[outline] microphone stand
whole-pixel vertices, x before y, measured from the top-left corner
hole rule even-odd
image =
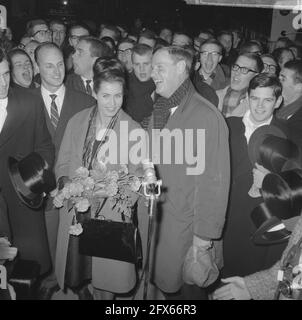
[[[145,182],[143,182],[144,192],[145,195],[148,200],[148,230],[147,245],[146,260],[144,268],[145,274],[144,285],[143,300],[147,300],[148,287],[149,281],[150,276],[149,275],[150,265],[149,267],[150,261],[150,252],[152,240],[153,233],[152,232],[152,228],[154,217],[154,204],[156,199],[160,196],[161,190],[162,180],[158,180],[160,181],[157,181],[153,184],[149,184]]]

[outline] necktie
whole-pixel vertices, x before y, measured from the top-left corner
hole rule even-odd
[[[56,106],[55,100],[57,96],[58,95],[52,94],[50,96],[52,100],[51,105],[51,122],[55,129],[56,129],[59,119],[59,115],[57,105]]]
[[[87,94],[92,95],[92,90],[90,85],[91,81],[92,80],[86,80],[86,90]]]

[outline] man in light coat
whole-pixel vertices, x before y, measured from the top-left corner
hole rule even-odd
[[[230,168],[228,137],[228,130],[222,115],[211,103],[200,96],[195,90],[189,78],[189,73],[192,62],[192,56],[188,50],[174,46],[162,48],[155,52],[152,61],[152,77],[156,86],[156,93],[162,96],[156,101],[150,122],[149,135],[152,139],[152,143],[161,135],[163,143],[154,148],[152,144],[151,157],[156,166],[158,177],[163,182],[164,198],[157,216],[157,235],[153,267],[155,284],[163,291],[168,299],[178,297],[174,294],[180,291],[182,299],[190,299],[197,286],[205,287],[215,281],[218,274],[218,268],[222,267],[221,235],[224,224],[228,197]],[[167,145],[167,138],[169,134],[174,135],[175,141]],[[190,152],[195,161],[189,161]],[[184,287],[184,283],[191,285]]]

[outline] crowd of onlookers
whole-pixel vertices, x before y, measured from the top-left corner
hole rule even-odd
[[[264,207],[274,215],[286,188],[287,196],[302,187],[301,149],[302,148],[302,61],[301,61],[301,47],[286,37],[281,37],[273,44],[264,39],[245,39],[240,30],[200,30],[195,37],[180,30],[173,30],[165,25],[156,33],[148,28],[128,30],[120,25],[101,24],[96,35],[83,22],[67,26],[63,21],[55,19],[47,21],[41,19],[30,20],[25,27],[25,32],[18,43],[9,28],[2,30],[0,44],[2,51],[0,56],[0,98],[10,111],[12,103],[20,108],[20,115],[0,110],[1,130],[8,130],[6,119],[18,124],[23,112],[35,114],[1,152],[3,159],[0,158],[1,191],[3,194],[4,207],[7,205],[9,219],[4,219],[9,226],[5,233],[4,223],[0,219],[0,235],[11,237],[14,246],[18,248],[22,258],[40,262],[41,284],[38,297],[47,300],[58,290],[58,274],[55,274],[55,267],[61,259],[59,250],[64,249],[67,267],[71,265],[70,241],[67,255],[67,247],[61,248],[62,243],[59,243],[63,220],[49,196],[37,221],[36,212],[27,207],[27,215],[23,206],[18,203],[6,171],[7,156],[15,156],[19,160],[33,150],[43,154],[49,165],[62,160],[62,142],[67,151],[66,133],[72,142],[73,135],[81,137],[81,132],[76,130],[82,124],[80,116],[72,117],[97,104],[102,109],[101,91],[103,82],[124,83],[120,94],[126,97],[119,102],[130,124],[133,120],[147,130],[154,126],[154,115],[166,118],[161,128],[166,125],[169,117],[177,116],[182,100],[189,91],[192,105],[196,101],[208,112],[193,109],[190,125],[203,123],[211,133],[210,139],[206,133],[206,142],[216,147],[205,147],[211,150],[210,166],[214,167],[204,175],[204,180],[183,180],[188,190],[195,189],[195,196],[189,193],[185,200],[184,191],[171,182],[182,176],[180,172],[164,169],[161,174],[167,174],[167,182],[173,186],[168,197],[174,191],[179,193],[175,202],[182,200],[182,210],[189,210],[188,198],[196,206],[193,211],[203,211],[203,206],[213,213],[213,220],[218,219],[211,226],[206,212],[207,221],[203,221],[210,231],[200,226],[201,222],[189,214],[183,219],[192,219],[195,251],[182,252],[178,262],[186,259],[190,254],[203,256],[203,252],[214,247],[218,256],[223,252],[217,248],[223,244],[224,265],[219,265],[222,277],[241,276],[246,278],[229,278],[222,281],[229,283],[225,287],[217,288],[220,277],[207,292],[213,292],[213,299],[270,299],[279,282],[274,277],[281,266],[280,257],[287,243],[281,236],[279,240],[267,241],[266,246],[257,246],[250,238],[256,231],[250,215],[253,209]],[[297,216],[301,213],[301,198],[291,202],[286,218],[281,213],[277,230],[294,230],[290,245],[295,243],[301,233]],[[183,239],[188,227],[179,227],[167,242],[173,248],[179,245],[170,240],[178,234]],[[91,299],[87,286],[74,288],[80,299]],[[161,273],[159,279],[170,279],[170,271],[165,266],[158,267]],[[117,70],[109,80],[104,77],[102,68],[108,68],[109,75],[112,70]],[[169,251],[160,253],[162,261],[169,265]],[[168,104],[173,111],[166,116],[159,109]],[[169,297],[174,288],[161,284]],[[197,291],[197,295],[183,295],[182,297],[198,298],[203,292]],[[266,273],[253,274],[278,263]],[[65,130],[71,118],[74,131]],[[272,235],[277,224],[264,231]],[[189,124],[180,120],[179,126],[184,129]],[[206,269],[209,259],[213,265],[214,258],[209,258],[203,266]],[[295,175],[295,185],[287,175]],[[221,217],[214,217],[214,211],[221,212]],[[223,139],[229,139],[229,144],[222,145]],[[272,187],[280,184],[282,192]],[[263,289],[266,280],[270,290]],[[171,219],[182,221],[182,217],[173,217]],[[230,160],[228,160],[228,146],[230,147]],[[201,282],[191,281],[191,286]],[[273,177],[283,178],[276,182]],[[178,251],[170,252],[177,257]],[[184,62],[185,68],[177,62]],[[215,199],[221,192],[221,199]],[[277,200],[271,205],[271,198]],[[76,283],[71,278],[67,282]],[[29,134],[21,139],[25,132]],[[165,229],[169,233],[169,226]]]

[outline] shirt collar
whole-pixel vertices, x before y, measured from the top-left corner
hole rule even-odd
[[[6,109],[7,107],[8,101],[8,97],[7,97],[3,99],[0,99],[0,108],[2,109]]]
[[[43,97],[45,96],[49,97],[52,94],[56,94],[60,101],[61,100],[62,100],[65,94],[65,86],[63,83],[60,88],[55,92],[51,92],[48,90],[42,85],[41,86],[41,92]]]
[[[273,116],[273,115],[266,121],[260,124],[255,124],[251,121],[250,116],[250,110],[248,110],[243,117],[242,121],[243,121],[245,128],[245,136],[247,140],[247,144],[248,143],[250,138],[253,133],[257,128],[265,125],[269,125],[271,123]]]

